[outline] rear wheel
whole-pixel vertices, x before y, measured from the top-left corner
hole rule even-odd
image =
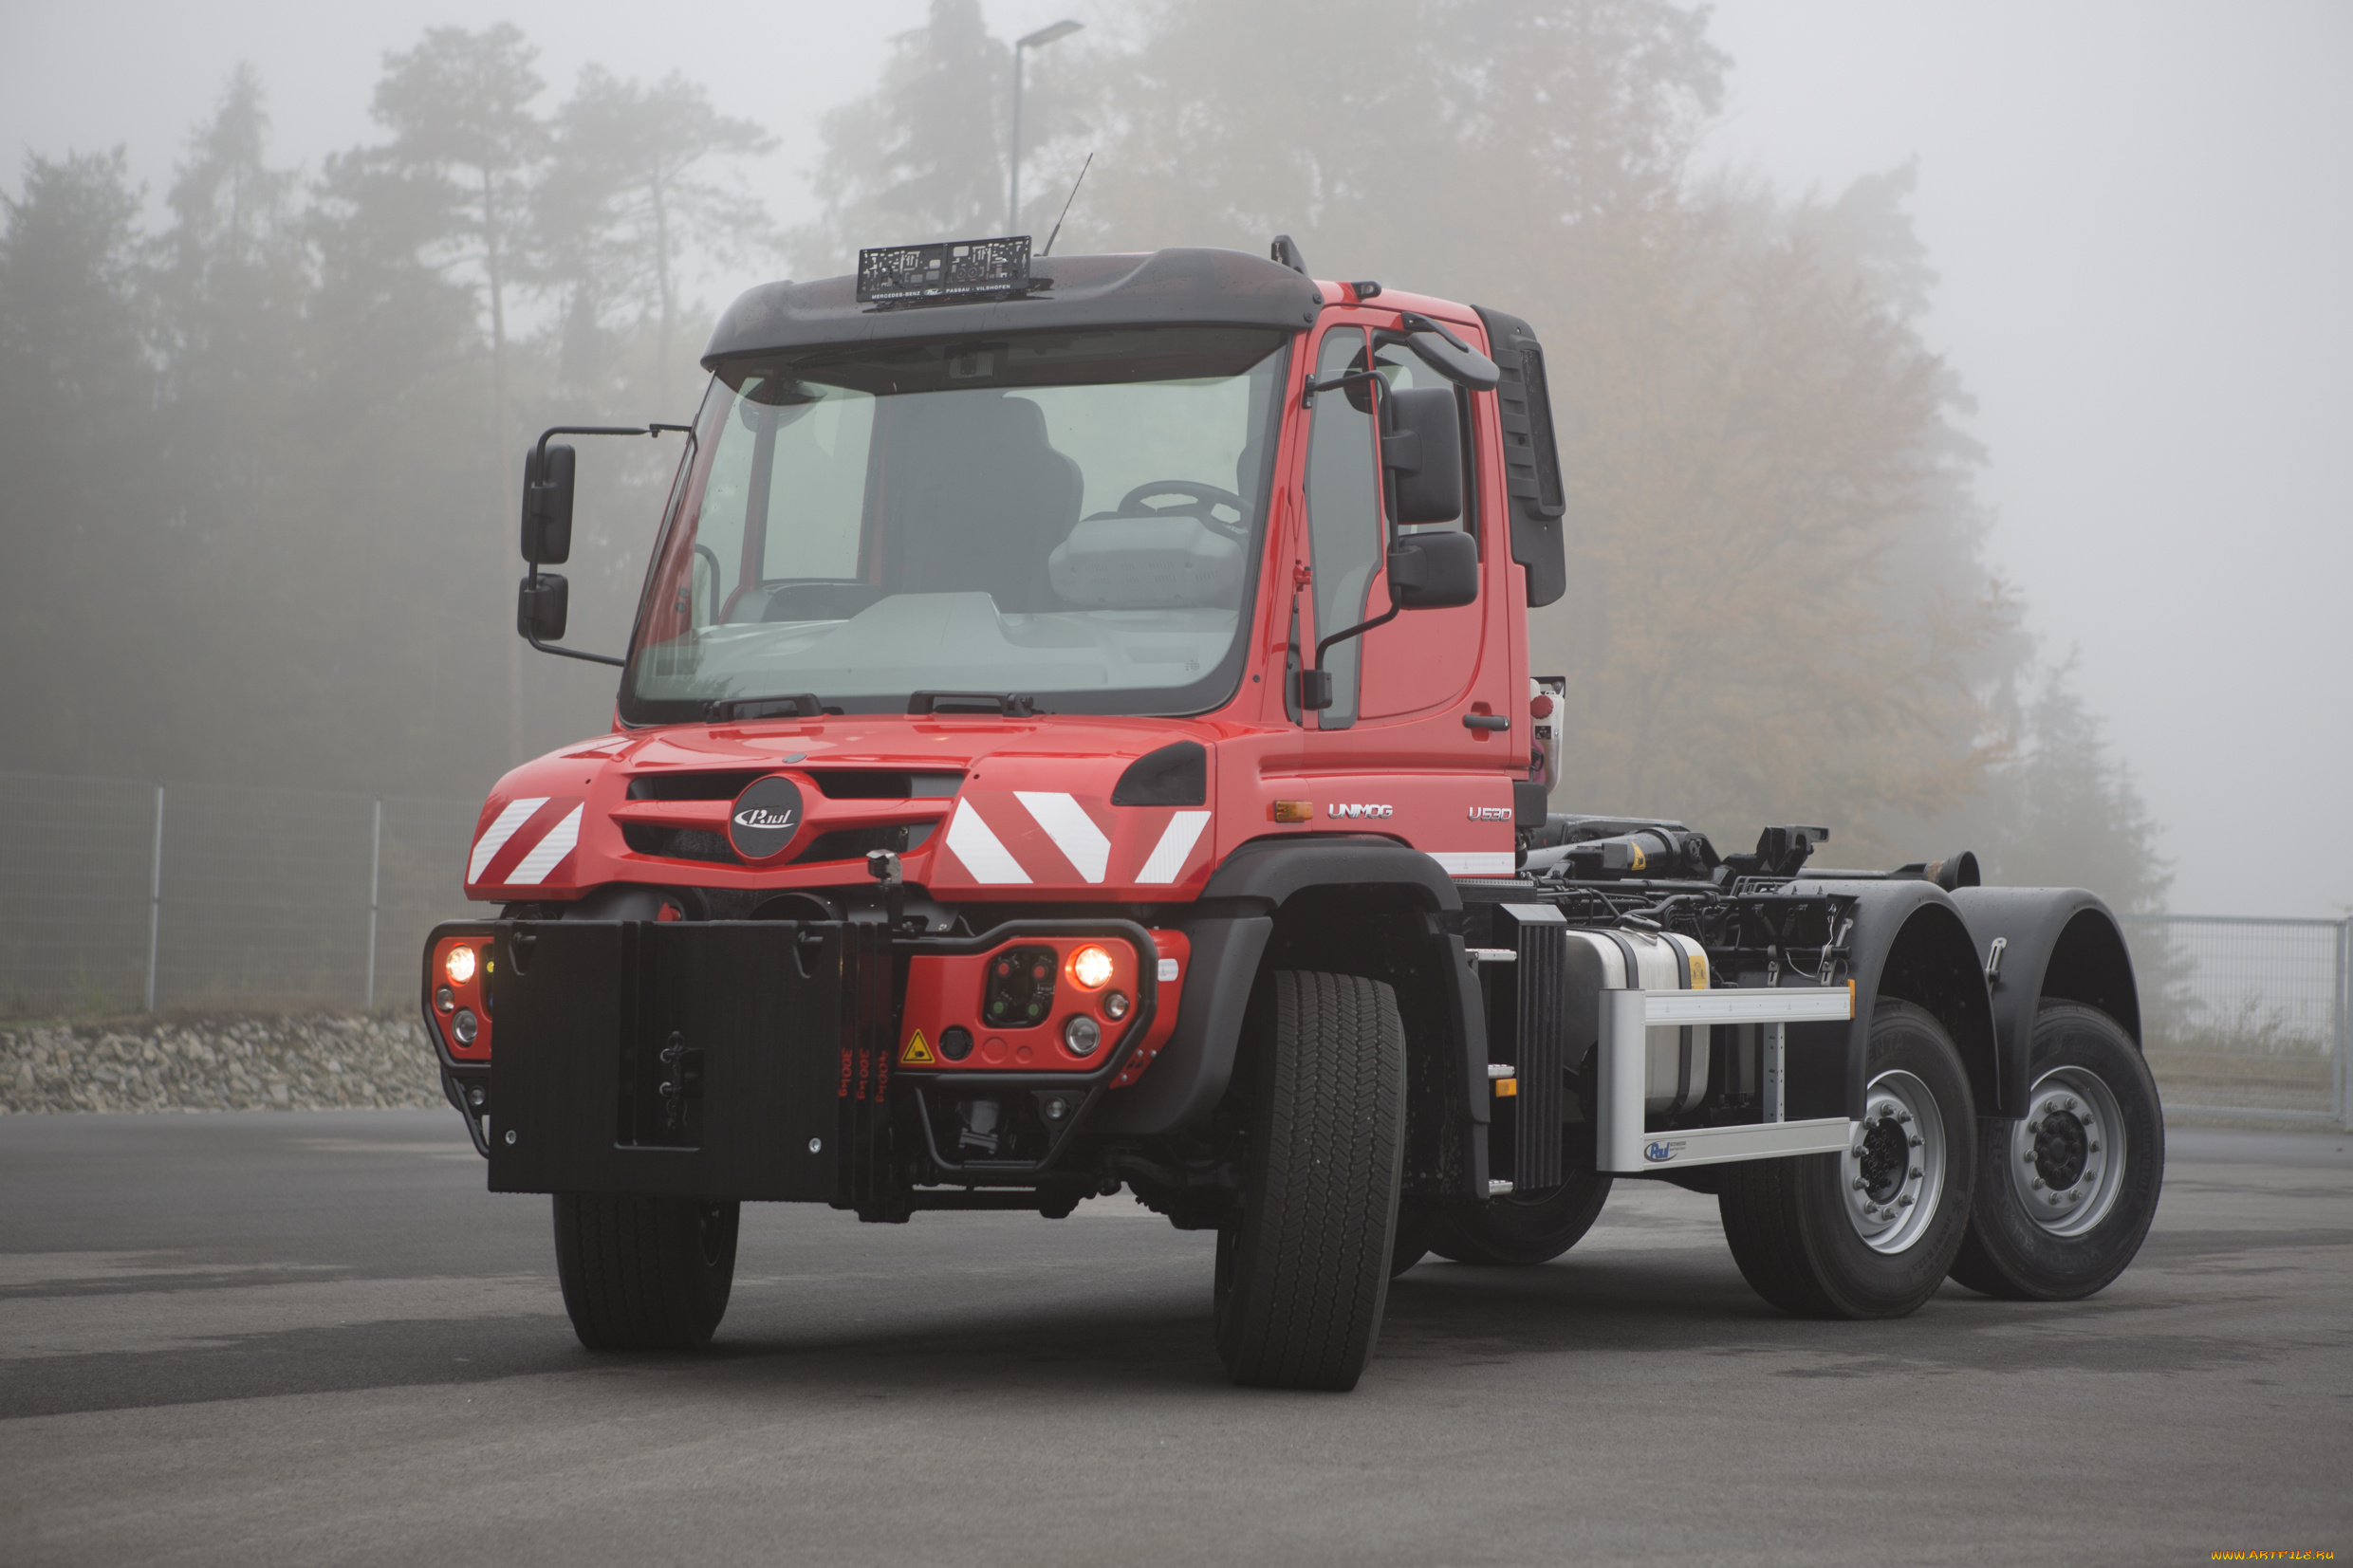
[[[2141,1055],[2123,1029],[2103,1012],[2069,1003],[2041,1008],[2030,1043],[2029,1114],[2021,1119],[1986,1118],[1978,1129],[1981,1177],[1967,1236],[1951,1271],[1955,1282],[1985,1294],[2015,1300],[2060,1301],[2084,1298],[2104,1287],[2129,1264],[2145,1237],[2160,1194],[2165,1135],[2158,1092]]]
[[[1771,1304],[1794,1315],[1851,1319],[1894,1318],[1913,1312],[1933,1294],[1952,1264],[1965,1233],[1976,1166],[1974,1108],[1962,1061],[1947,1032],[1932,1015],[1909,1003],[1881,1002],[1872,1022],[1866,1055],[1866,1112],[1845,1152],[1753,1162],[1727,1168],[1719,1206],[1728,1243],[1745,1278]]]
[[[1482,1203],[1463,1202],[1449,1206],[1434,1230],[1430,1249],[1460,1264],[1529,1265],[1546,1263],[1566,1252],[1591,1228],[1610,1193],[1611,1177],[1596,1171],[1571,1170],[1562,1187],[1524,1197],[1517,1194]]]
[[[603,1351],[695,1350],[707,1345],[724,1313],[732,1287],[741,1204],[621,1195],[558,1194],[553,1201],[558,1273],[567,1312],[584,1347]]]
[[[1391,987],[1360,976],[1278,970],[1254,994],[1246,1029],[1251,1113],[1247,1182],[1240,1218],[1218,1230],[1214,1333],[1221,1358],[1234,1382],[1255,1386],[1342,1391],[1352,1388],[1368,1361],[1383,1311],[1398,1209],[1404,1134],[1405,1038]]]

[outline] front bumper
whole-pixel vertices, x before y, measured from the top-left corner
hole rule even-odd
[[[1116,1081],[1163,1040],[1161,944],[1132,921],[1013,921],[976,938],[893,935],[874,922],[484,921],[445,923],[427,938],[422,1005],[446,1087],[490,1163],[490,1189],[513,1192],[596,1192],[829,1203],[874,1218],[902,1217],[921,1184],[1035,1186],[1059,1176],[1072,1144]],[[972,971],[999,949],[1082,939],[1118,945],[1133,955],[1121,971],[1134,990],[1132,1009],[1095,1058],[1024,1071],[952,1063],[904,1066],[910,974]],[[440,955],[456,940],[481,950],[481,1044],[458,1045],[435,1002]],[[1050,1100],[1055,1115],[1018,1144],[975,1157],[954,1137],[958,1106],[991,1096],[1021,1116]]]

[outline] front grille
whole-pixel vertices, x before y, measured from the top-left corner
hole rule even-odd
[[[923,844],[936,829],[936,822],[880,824],[834,830],[819,835],[808,847],[786,863],[797,865],[840,860],[859,860],[875,850],[906,852]],[[723,835],[700,829],[632,822],[621,824],[624,841],[633,852],[657,858],[734,865],[747,864]]]
[[[962,773],[849,768],[845,769],[797,769],[812,780],[825,798],[843,800],[951,799],[962,785]],[[673,801],[732,801],[752,783],[778,770],[641,773],[630,781],[627,797],[632,800]]]

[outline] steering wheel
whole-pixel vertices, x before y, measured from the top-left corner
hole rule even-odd
[[[1114,515],[1123,517],[1191,516],[1210,529],[1238,543],[1248,543],[1248,510],[1241,497],[1233,491],[1202,483],[1172,479],[1158,480],[1137,487],[1122,497]],[[1190,498],[1193,504],[1157,507],[1142,507],[1144,500],[1164,495],[1178,495]],[[1237,513],[1231,523],[1215,516],[1213,508],[1222,506]]]

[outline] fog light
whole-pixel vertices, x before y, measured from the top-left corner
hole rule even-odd
[[[442,986],[435,991],[435,1005],[440,1012],[448,1013],[454,1007],[454,997],[452,988],[447,986]]]
[[[1101,1043],[1102,1035],[1099,1025],[1091,1019],[1083,1015],[1075,1015],[1066,1021],[1064,1032],[1065,1044],[1073,1054],[1083,1057],[1090,1055]]]
[[[478,1021],[472,1009],[460,1008],[453,1020],[453,1032],[459,1044],[470,1046],[475,1042],[478,1032]]]
[[[451,950],[445,960],[445,970],[452,984],[462,986],[473,979],[477,966],[476,954],[471,947],[460,945]]]
[[[1070,957],[1068,970],[1071,979],[1082,987],[1091,990],[1099,988],[1108,982],[1113,972],[1112,955],[1101,946],[1090,944],[1078,949]]]
[[[1105,1015],[1115,1023],[1125,1017],[1130,1007],[1130,1000],[1123,992],[1113,990],[1105,995],[1102,1005]]]

